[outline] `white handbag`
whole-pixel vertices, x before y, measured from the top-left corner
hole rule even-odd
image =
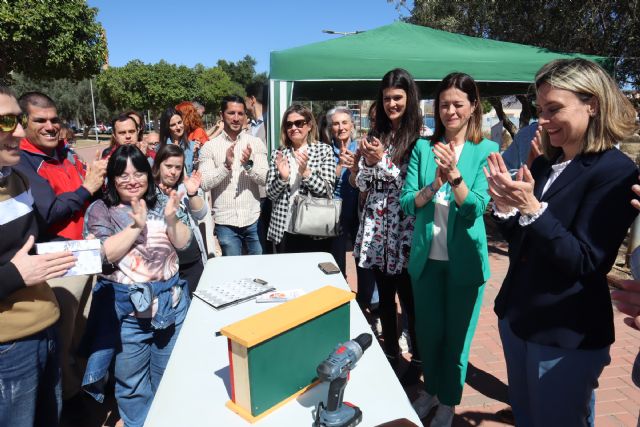
[[[332,198],[332,194],[329,192],[326,198],[315,197],[309,194],[298,193],[295,198],[292,206],[293,228],[292,232],[296,234],[323,237],[330,237],[337,236],[340,231],[340,217],[342,200]]]

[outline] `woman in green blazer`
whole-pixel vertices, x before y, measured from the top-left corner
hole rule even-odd
[[[423,359],[425,390],[413,404],[420,417],[425,417],[434,406],[439,406],[431,426],[450,426],[453,418],[454,406],[460,402],[467,367],[468,353],[481,307],[484,285],[489,276],[487,245],[483,216],[489,197],[487,191],[488,186],[483,170],[489,154],[498,151],[497,143],[481,138],[481,108],[478,89],[473,79],[466,74],[452,73],[443,79],[436,93],[434,106],[436,129],[430,140],[418,140],[412,153],[401,197],[401,206],[407,214],[416,216],[412,248],[408,268],[414,292],[418,348]]]

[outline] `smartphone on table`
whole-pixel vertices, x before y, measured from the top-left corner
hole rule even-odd
[[[329,262],[323,262],[318,264],[318,266],[323,273],[328,274],[337,274],[341,272],[339,268],[333,263]]]

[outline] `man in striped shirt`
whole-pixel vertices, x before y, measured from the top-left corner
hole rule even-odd
[[[257,224],[260,213],[260,186],[264,186],[268,168],[266,146],[260,139],[243,132],[242,128],[246,114],[246,106],[242,97],[235,95],[223,97],[221,105],[221,116],[224,126],[222,133],[204,146],[200,153],[200,169],[202,176],[202,187],[205,192],[211,190],[213,218],[215,222],[215,231],[224,255],[241,255],[244,249],[247,254],[254,255],[262,254],[262,248],[259,241]]]
[[[24,128],[26,121],[12,92],[0,85],[0,236],[0,311],[0,426],[57,426],[61,407],[61,390],[56,333],[53,326],[61,314],[54,294],[46,281],[61,276],[75,264],[75,258],[71,252],[36,255],[29,254],[38,235],[38,221],[34,206],[34,200],[27,177],[12,168],[20,161],[20,139],[25,136]]]

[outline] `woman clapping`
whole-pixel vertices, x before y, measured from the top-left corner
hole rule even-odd
[[[501,158],[495,154],[489,157],[487,173],[491,196],[494,200],[494,217],[509,244],[509,271],[496,299],[495,308],[507,366],[510,399],[517,426],[580,426],[593,425],[594,390],[603,368],[610,362],[609,349],[614,340],[613,312],[606,276],[615,261],[618,250],[636,213],[629,201],[633,196],[631,186],[637,182],[637,168],[627,156],[615,148],[614,144],[632,134],[635,129],[635,111],[609,75],[595,63],[582,59],[553,61],[539,69],[535,81],[539,124],[542,128],[542,143],[544,155],[535,160],[530,168],[522,166],[513,181]]]

